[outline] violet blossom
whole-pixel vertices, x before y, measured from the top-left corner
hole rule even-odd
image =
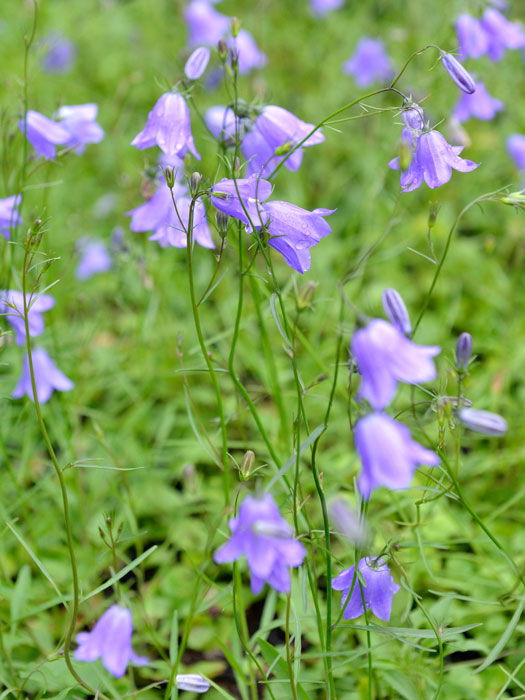
[[[301,565],[305,555],[304,545],[294,538],[292,531],[281,515],[278,508],[270,494],[266,494],[261,498],[247,496],[241,504],[237,517],[230,519],[229,526],[232,534],[230,539],[214,553],[214,561],[219,564],[236,560],[246,556],[251,578],[251,589],[254,594],[260,593],[266,582],[278,592],[289,593],[291,586],[289,567],[297,567]]]
[[[104,667],[113,675],[118,678],[123,676],[129,662],[139,665],[145,665],[149,662],[148,658],[136,654],[133,650],[131,642],[133,630],[132,616],[130,610],[119,605],[112,605],[101,617],[90,632],[81,632],[76,635],[76,640],[79,645],[74,653],[74,658],[79,661],[92,662],[101,657]]]
[[[421,346],[406,338],[398,328],[381,319],[374,319],[364,328],[357,331],[352,339],[351,350],[361,377],[359,397],[366,399],[374,409],[384,409],[395,395],[398,381],[414,384],[433,380],[437,374],[433,359],[440,351],[439,346]]]
[[[142,150],[158,145],[167,156],[175,155],[183,158],[188,149],[199,161],[200,156],[195,147],[191,131],[190,116],[189,109],[183,96],[173,92],[167,92],[160,97],[148,115],[146,126],[133,140],[131,144]]]
[[[76,278],[80,280],[86,280],[97,274],[105,272],[109,270],[113,267],[113,262],[106,245],[103,240],[86,238],[84,237],[77,242],[81,256],[75,271]]]
[[[481,20],[481,25],[486,33],[488,42],[487,51],[490,58],[494,61],[499,61],[503,56],[506,49],[519,49],[525,47],[525,35],[521,27],[518,23],[511,22],[495,8],[488,8],[484,13]]]
[[[476,85],[476,91],[472,94],[462,94],[454,109],[453,115],[460,123],[466,121],[472,117],[482,120],[492,120],[496,114],[504,109],[504,104],[499,100],[491,96],[486,89],[485,84],[479,81]]]
[[[463,14],[458,17],[456,24],[456,28],[459,44],[459,57],[463,60],[469,57],[474,58],[478,58],[486,53],[488,46],[488,36],[480,21],[468,14]]]
[[[185,18],[189,32],[188,43],[191,46],[205,45],[212,46],[216,46],[220,39],[229,31],[231,19],[215,10],[206,0],[193,0],[187,7],[185,11]]]
[[[39,403],[44,403],[48,401],[54,390],[63,391],[70,391],[74,386],[73,382],[57,368],[45,350],[41,348],[32,351],[32,358],[37,396]],[[25,394],[34,402],[34,397],[28,356],[27,352],[24,358],[22,372],[17,385],[12,393],[12,398],[21,398]]]
[[[4,236],[8,240],[10,240],[10,230],[23,223],[23,220],[18,211],[21,200],[21,194],[17,195],[13,195],[3,199],[0,199],[0,234]]]
[[[386,82],[390,80],[393,74],[391,61],[381,40],[367,37],[363,37],[358,41],[353,55],[344,63],[342,68],[344,73],[353,76],[356,83],[359,87],[367,87],[377,82]]]
[[[209,107],[204,116],[205,122],[211,132],[217,140],[221,141],[234,143],[236,136],[236,120],[233,108],[220,105]],[[242,122],[238,119],[237,130],[241,135]]]
[[[17,345],[22,346],[26,344],[26,331],[24,317],[24,297],[22,292],[16,290],[0,291],[0,313],[5,314],[6,319],[14,329],[15,333],[15,341]],[[44,330],[44,321],[42,313],[49,310],[55,305],[55,301],[52,296],[45,294],[41,294],[37,297],[27,296],[29,334],[32,338],[41,335]]]
[[[270,196],[272,189],[271,183],[266,180],[252,177],[234,180],[224,178],[211,189],[211,201],[218,210],[245,223],[247,232],[252,232],[252,223],[257,227],[265,224],[268,219],[263,203]]]
[[[333,11],[341,8],[345,4],[345,0],[310,0],[310,5],[313,13],[318,17],[322,17]]]
[[[267,57],[258,47],[254,39],[249,32],[241,28],[236,37],[229,37],[227,42],[228,48],[236,52],[239,74],[244,75],[255,69],[259,69],[265,67],[267,63]]]
[[[191,54],[186,63],[184,68],[184,72],[187,78],[191,80],[196,80],[202,76],[206,69],[210,58],[210,50],[206,47],[199,47]]]
[[[70,140],[71,135],[61,124],[56,122],[33,110],[28,110],[26,117],[27,121],[27,128],[26,135],[27,139],[33,146],[38,154],[42,155],[47,160],[53,160],[56,155],[56,146],[65,144]],[[24,134],[25,127],[24,118],[19,123],[19,129]]]
[[[371,610],[374,615],[385,622],[390,620],[393,596],[400,590],[400,586],[395,583],[388,566],[383,558],[363,557],[357,565],[365,583],[364,587],[360,582],[355,571],[355,565],[342,571],[338,576],[332,579],[331,586],[333,590],[343,591],[341,603],[341,608],[344,608],[343,617],[348,620],[356,618],[364,613],[363,598],[367,610]],[[351,598],[345,608],[345,606],[349,594]]]
[[[515,163],[518,170],[525,170],[525,135],[519,134],[511,134],[507,140],[507,149]]]
[[[42,59],[42,67],[44,71],[50,74],[62,74],[66,73],[71,69],[75,59],[76,53],[75,44],[57,32],[48,36],[44,41],[48,46],[47,50]]]
[[[413,440],[407,427],[383,413],[372,413],[358,421],[355,428],[355,443],[362,465],[362,469],[358,479],[358,486],[364,500],[368,500],[372,491],[382,486],[394,490],[408,488],[411,482],[416,468],[421,464],[435,466],[439,463],[439,459],[435,453],[425,448]]]
[[[57,113],[57,117],[61,119],[60,124],[69,134],[69,138],[64,145],[74,149],[75,153],[80,155],[84,152],[86,144],[91,143],[99,143],[104,137],[104,131],[96,121],[98,110],[98,106],[92,102],[87,104],[70,106],[62,106]]]

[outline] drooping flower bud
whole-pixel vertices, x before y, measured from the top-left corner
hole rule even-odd
[[[246,451],[241,460],[240,467],[240,472],[243,479],[246,480],[251,476],[255,462],[255,453],[251,450]]]
[[[505,435],[508,429],[507,422],[499,415],[491,412],[469,408],[462,408],[456,414],[458,419],[464,427],[475,432],[489,436],[498,437]]]
[[[206,693],[210,688],[210,683],[199,674],[178,674],[176,677],[176,685],[179,690],[187,691],[197,693]]]
[[[458,338],[456,348],[456,366],[458,370],[463,371],[467,370],[472,351],[472,336],[467,332],[462,332]]]
[[[309,281],[302,287],[297,297],[297,301],[296,301],[298,310],[302,311],[310,307],[312,303],[314,296],[316,285],[313,281]]]
[[[210,55],[210,50],[206,47],[199,47],[191,54],[185,65],[184,72],[187,78],[191,80],[196,80],[202,76],[205,71],[209,61]]]
[[[384,290],[382,297],[382,302],[384,310],[391,323],[406,335],[410,334],[412,329],[407,309],[402,298],[395,289],[390,288]]]
[[[453,55],[440,50],[440,56],[442,64],[455,84],[464,92],[468,94],[474,93],[476,89],[476,84],[472,77]]]

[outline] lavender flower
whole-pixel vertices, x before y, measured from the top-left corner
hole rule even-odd
[[[402,298],[396,290],[391,288],[383,290],[382,301],[383,308],[392,325],[394,326],[404,334],[409,335],[412,329],[407,309]]]
[[[74,386],[73,382],[57,368],[47,353],[44,349],[39,348],[32,351],[33,368],[34,372],[37,396],[39,403],[44,403],[48,401],[54,390],[63,391],[70,391]],[[12,393],[12,398],[20,398],[25,394],[34,402],[34,397],[32,385],[28,355],[26,354],[24,358],[22,373],[17,385]]]
[[[131,144],[142,150],[153,146],[158,145],[167,156],[175,155],[183,158],[188,149],[199,161],[200,156],[195,147],[191,131],[190,116],[188,107],[183,96],[172,92],[168,92],[161,96],[149,114],[145,128],[134,138]]]
[[[45,72],[52,74],[63,74],[69,72],[74,62],[76,54],[75,46],[71,41],[59,34],[55,33],[47,37],[44,41],[48,44],[48,48],[42,60],[42,67]]]
[[[252,227],[250,220],[257,226],[264,225],[269,217],[262,203],[271,195],[272,185],[266,180],[252,177],[236,180],[222,179],[211,190],[211,201],[217,209],[245,223],[247,231],[252,232]]]
[[[110,270],[113,266],[113,262],[106,245],[102,240],[85,238],[80,238],[78,244],[81,253],[81,257],[75,272],[76,278],[80,280],[86,280],[97,274]]]
[[[199,47],[191,54],[186,63],[184,69],[186,77],[191,80],[196,80],[202,76],[206,69],[210,58],[210,50],[205,47]]]
[[[487,35],[488,44],[487,51],[490,58],[494,61],[499,61],[503,56],[506,49],[517,49],[525,47],[525,36],[519,24],[511,22],[504,17],[497,9],[492,8],[488,8],[483,15],[481,22],[483,28]]]
[[[282,254],[287,264],[302,274],[309,269],[311,260],[309,248],[317,244],[324,237],[331,233],[331,228],[322,217],[332,214],[336,210],[320,209],[309,211],[292,204],[281,201],[266,202],[263,209],[270,217],[266,227],[271,237],[268,242],[270,246]]]
[[[364,609],[371,609],[373,614],[380,619],[387,622],[390,620],[393,596],[400,590],[400,586],[395,583],[388,566],[382,558],[363,557],[357,565],[365,583],[363,587],[355,572],[355,565],[341,572],[337,577],[333,578],[331,586],[333,590],[343,591],[341,606],[344,610],[343,615],[344,619],[354,619],[365,613]],[[345,608],[345,604],[350,594],[350,600]],[[365,608],[362,606],[364,597]]]
[[[207,110],[204,116],[207,126],[214,136],[220,141],[230,142],[235,143],[236,119],[232,108],[219,105],[211,107]],[[237,128],[239,132],[243,124],[239,121]]]
[[[445,184],[450,180],[453,169],[463,172],[469,172],[477,168],[480,164],[458,157],[464,147],[450,146],[440,132],[431,130],[421,134],[418,139],[416,149],[408,169],[401,173],[400,182],[404,192],[412,191],[418,188],[424,180],[430,188],[436,188]],[[390,169],[399,170],[399,159],[397,156],[389,164]]]
[[[476,89],[476,85],[472,77],[453,55],[442,51],[440,51],[440,58],[443,66],[455,84],[464,92],[468,94],[474,93]]]
[[[24,318],[24,293],[14,290],[0,292],[0,313],[5,314],[7,320],[13,328],[15,332],[15,341],[17,345],[22,346],[26,344],[26,332]],[[41,313],[49,310],[56,304],[53,296],[42,294],[35,298],[27,296],[27,303],[29,307],[28,314],[28,319],[29,333],[32,338],[41,335],[44,330],[44,321]]]
[[[230,37],[227,42],[230,49],[236,52],[238,63],[238,70],[241,75],[245,75],[254,69],[259,69],[265,67],[267,63],[267,57],[258,47],[250,33],[245,30],[241,29],[236,37]]]
[[[466,121],[472,117],[482,120],[492,120],[496,114],[504,109],[504,104],[499,100],[490,96],[482,82],[476,83],[476,91],[472,94],[462,94],[454,109],[453,115],[460,123]]]
[[[27,139],[33,146],[37,152],[47,160],[54,160],[56,153],[56,145],[62,145],[67,143],[71,137],[70,133],[60,124],[33,110],[28,110],[27,115]],[[19,121],[19,129],[24,134],[24,119]]]
[[[101,657],[104,667],[113,675],[118,678],[123,676],[129,662],[142,666],[150,662],[147,658],[136,654],[132,649],[131,640],[133,631],[132,616],[129,609],[113,604],[96,623],[91,632],[81,632],[77,634],[76,640],[79,645],[74,654],[74,658],[80,661],[92,662]]]
[[[188,6],[185,11],[185,17],[189,32],[188,44],[191,46],[205,45],[212,46],[216,46],[218,42],[228,31],[230,27],[230,19],[216,10],[205,0],[193,0]]]
[[[525,135],[519,134],[511,134],[507,140],[507,149],[519,170],[525,170]]]
[[[177,674],[175,681],[178,689],[196,693],[204,693],[208,691],[210,687],[210,683],[199,674]]]
[[[508,430],[508,425],[504,418],[492,412],[468,408],[462,408],[457,411],[457,418],[466,428],[474,432],[493,437],[502,437]]]
[[[469,57],[478,58],[485,54],[488,48],[488,37],[480,21],[467,14],[463,14],[458,17],[456,28],[459,44],[459,57],[463,60]]]
[[[364,37],[358,41],[354,54],[343,65],[343,72],[353,76],[356,83],[359,87],[367,87],[377,82],[386,82],[392,77],[393,73],[390,59],[381,40]]]
[[[329,13],[333,11],[341,8],[344,4],[346,0],[310,0],[310,5],[313,13],[317,16],[322,17]]]
[[[79,155],[84,152],[86,144],[91,143],[99,143],[104,137],[104,131],[96,121],[98,110],[98,106],[92,102],[88,104],[69,106],[63,106],[58,110],[57,115],[61,120],[60,124],[69,134],[69,138],[64,144],[73,149]]]
[[[10,230],[23,223],[23,219],[22,218],[17,210],[20,204],[21,199],[21,195],[17,194],[0,200],[0,232],[8,241],[10,238]]]
[[[358,479],[359,489],[364,499],[368,500],[372,491],[381,486],[394,490],[407,488],[410,484],[416,467],[421,464],[435,466],[440,462],[436,454],[412,440],[409,429],[405,426],[383,413],[372,413],[357,422],[355,430],[355,442],[362,464],[362,470]]]
[[[436,369],[432,358],[440,352],[440,348],[436,346],[420,346],[406,338],[398,328],[380,319],[374,319],[365,327],[354,334],[351,349],[361,375],[360,398],[366,399],[374,409],[383,409],[390,403],[396,391],[398,381],[414,384],[429,381],[436,377]]]
[[[214,555],[214,561],[219,564],[236,560],[245,555],[250,570],[252,591],[255,595],[261,592],[266,582],[279,592],[287,593],[290,591],[291,583],[288,567],[297,567],[301,565],[305,555],[303,544],[293,538],[293,533],[281,515],[271,495],[267,494],[259,499],[247,495],[239,509],[238,517],[230,520],[229,525],[232,535],[229,541],[217,550]]]

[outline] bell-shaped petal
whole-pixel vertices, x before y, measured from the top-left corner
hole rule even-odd
[[[503,102],[491,96],[482,82],[476,83],[476,91],[472,94],[462,94],[454,109],[454,118],[461,122],[466,121],[472,117],[485,121],[493,119],[497,113],[503,110],[504,106]]]
[[[72,389],[74,385],[72,381],[57,368],[47,353],[44,349],[35,349],[32,353],[33,366],[37,396],[39,403],[44,403],[48,401],[54,390],[63,391],[67,391]],[[23,364],[22,374],[17,385],[12,393],[12,398],[21,398],[24,394],[28,395],[30,399],[34,401],[34,396],[31,378],[29,360],[26,353]]]
[[[187,7],[185,11],[185,18],[189,33],[188,42],[189,46],[197,46],[201,45],[214,46],[223,38],[230,28],[231,19],[214,9],[207,0],[193,0]]]
[[[0,234],[4,235],[8,241],[10,238],[10,231],[23,222],[23,220],[18,211],[21,199],[21,195],[13,195],[0,200]]]
[[[97,274],[110,270],[113,266],[113,262],[106,245],[101,239],[82,238],[77,242],[77,246],[80,252],[80,259],[75,271],[76,278],[80,280],[86,280]]]
[[[362,37],[357,44],[354,53],[343,65],[343,72],[354,77],[355,83],[360,87],[365,88],[375,83],[385,83],[392,77],[393,73],[391,61],[381,40],[367,37]]]
[[[27,129],[26,133],[27,139],[33,146],[38,153],[48,160],[54,159],[56,154],[56,145],[64,145],[70,140],[70,133],[60,124],[33,110],[28,110],[26,117],[27,123]],[[24,119],[19,121],[19,129],[23,134],[25,128]]]
[[[16,290],[0,291],[0,313],[5,315],[6,319],[14,329],[15,333],[15,341],[17,345],[24,346],[26,343],[26,331],[24,317],[24,297],[22,292]],[[27,296],[29,334],[32,338],[41,335],[44,330],[44,320],[41,314],[50,309],[56,304],[53,296],[42,294],[37,297]]]
[[[481,20],[481,24],[488,38],[488,45],[487,52],[490,58],[494,61],[499,61],[503,56],[507,49],[519,49],[525,47],[525,35],[520,25],[509,21],[505,16],[496,9],[492,7],[485,11]]]
[[[187,78],[191,80],[196,80],[202,76],[206,69],[210,58],[210,50],[206,47],[199,47],[189,57],[185,65],[184,71]]]
[[[343,591],[341,606],[344,610],[343,615],[344,619],[355,619],[364,613],[365,608],[370,609],[375,616],[386,622],[390,621],[393,597],[400,589],[391,575],[389,567],[382,558],[363,557],[357,565],[365,585],[361,583],[355,572],[355,565],[343,571],[332,580],[332,589]],[[350,594],[350,601],[346,602]]]
[[[91,143],[99,143],[104,137],[104,131],[96,121],[98,110],[98,106],[92,102],[87,104],[71,106],[62,106],[57,113],[57,117],[61,119],[60,124],[71,135],[65,145],[74,149],[77,154],[83,154],[86,144]]]
[[[463,60],[469,57],[474,58],[479,58],[487,52],[489,40],[487,34],[480,21],[468,14],[464,13],[458,17],[456,24],[456,28],[459,44],[459,57]]]
[[[212,187],[211,201],[218,210],[245,223],[247,231],[252,231],[252,224],[257,227],[264,225],[268,219],[268,215],[265,211],[263,203],[271,195],[272,187],[269,181],[252,176],[248,178],[233,180],[224,178]]]

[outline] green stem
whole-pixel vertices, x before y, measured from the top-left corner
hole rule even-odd
[[[289,624],[290,620],[290,610],[291,596],[290,592],[287,596],[286,611],[285,637],[286,657],[289,675],[293,698],[294,700],[298,700],[297,696],[297,692],[292,663],[292,654],[290,644]]]

